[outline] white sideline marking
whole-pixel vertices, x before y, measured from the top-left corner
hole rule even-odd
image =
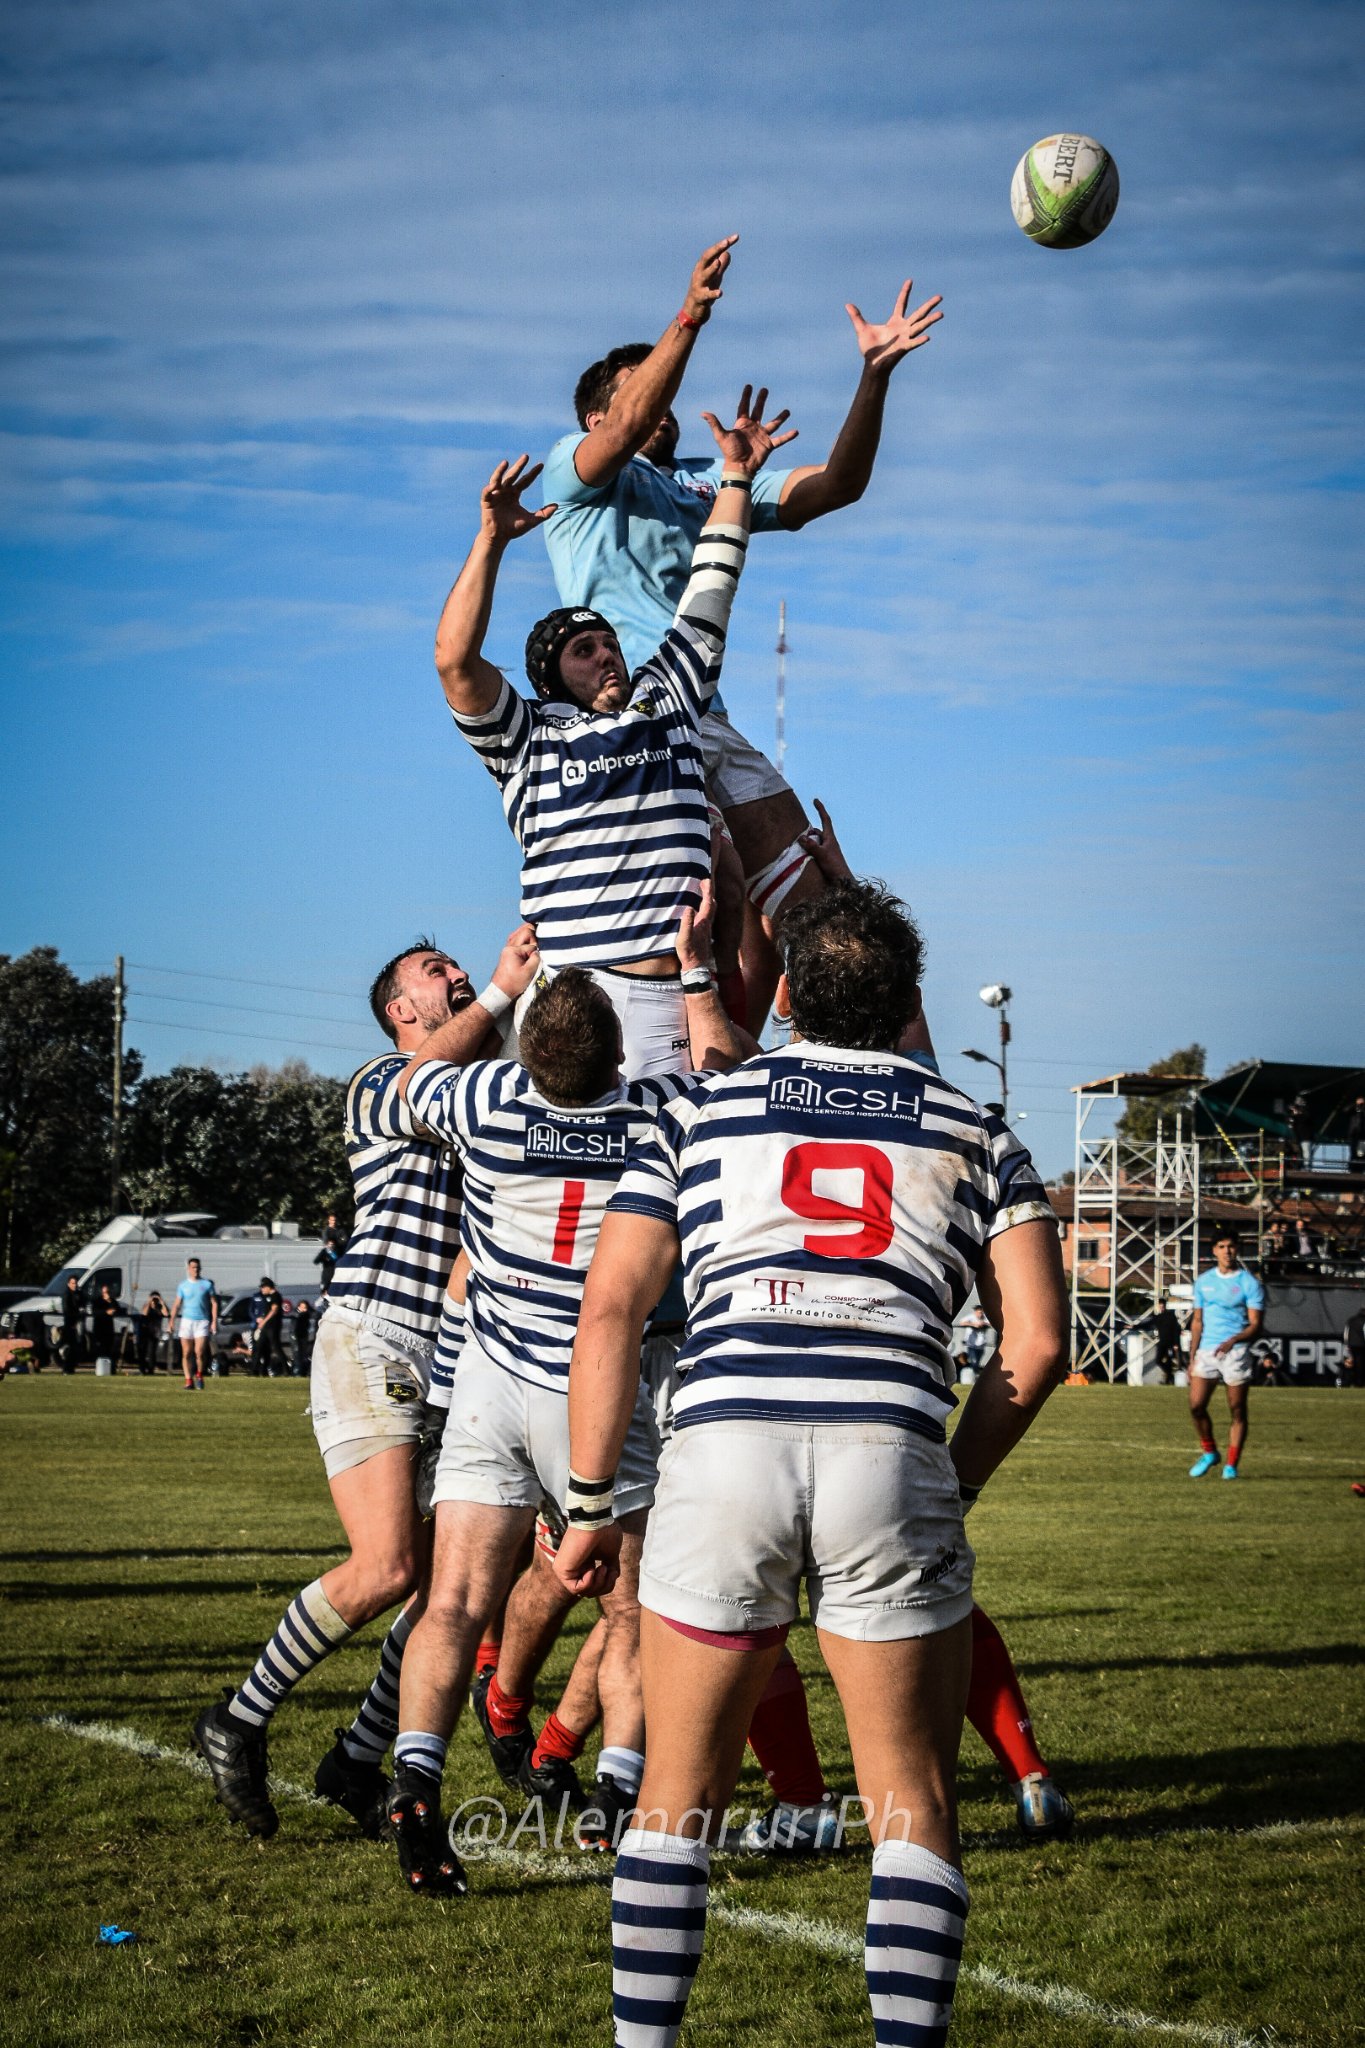
[[[1100,2000],[1064,1985],[1023,1980],[984,1964],[966,1964],[960,1978],[1009,2000],[1041,2007],[1056,2016],[1080,2018],[1129,2033],[1148,2033],[1201,2044],[1201,2048],[1264,2048],[1271,2040],[1287,2048],[1271,2028],[1250,2036],[1231,2026],[1192,2021],[1174,2021]],[[709,1917],[776,1940],[789,1942],[837,1959],[862,1965],[863,1937],[825,1921],[794,1913],[776,1913],[714,1900],[709,1907]],[[207,1779],[208,1765],[195,1753],[166,1748],[128,1728],[104,1722],[77,1722],[61,1714],[42,1717],[38,1725],[66,1735],[120,1749],[149,1762],[164,1763]],[[610,1874],[599,1858],[555,1858],[545,1853],[521,1852],[490,1844],[470,1859],[530,1870],[559,1882],[607,1884]],[[272,1776],[269,1783],[276,1796],[314,1807],[328,1806],[307,1788]],[[1329,1822],[1277,1823],[1265,1828],[1233,1832],[1267,1835],[1338,1828],[1343,1824]]]

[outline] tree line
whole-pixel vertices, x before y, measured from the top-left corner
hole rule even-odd
[[[114,988],[110,975],[81,980],[49,946],[18,956],[0,955],[0,1262],[5,1280],[42,1281],[109,1216],[112,1190]],[[342,1136],[345,1082],[313,1073],[302,1060],[230,1075],[209,1067],[181,1065],[162,1075],[145,1075],[138,1051],[124,1048],[120,1208],[143,1215],[196,1209],[230,1221],[267,1224],[284,1217],[298,1219],[306,1234],[319,1227],[330,1208],[349,1218],[351,1194]]]

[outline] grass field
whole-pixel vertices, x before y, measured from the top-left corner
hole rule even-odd
[[[109,2044],[411,2044],[601,2043],[610,2039],[607,1871],[582,1857],[508,1855],[478,1864],[465,1902],[414,1902],[399,1891],[390,1855],[332,1812],[284,1794],[280,1834],[261,1849],[230,1827],[184,1759],[193,1714],[225,1681],[240,1679],[292,1593],[336,1557],[337,1532],[297,1383],[228,1380],[187,1401],[172,1382],[46,1377],[0,1383],[0,1498],[4,1498],[3,1927],[6,1991],[0,2037],[33,2048],[109,2048]],[[969,1733],[961,1769],[972,1910],[954,2042],[1036,2048],[1148,2038],[1235,2045],[1267,2032],[1287,2043],[1343,2043],[1360,2033],[1363,1808],[1361,1630],[1365,1505],[1348,1487],[1365,1469],[1365,1400],[1348,1393],[1281,1390],[1257,1395],[1244,1479],[1188,1481],[1191,1440],[1179,1390],[1063,1390],[972,1518],[980,1597],[1012,1643],[1046,1751],[1081,1815],[1070,1844],[1026,1848],[987,1754]],[[713,1916],[684,2042],[870,2042],[859,1960],[867,1854],[853,1851],[813,1866],[716,1859]],[[277,1716],[273,1770],[301,1788],[371,1678],[380,1625],[315,1672]],[[843,1729],[808,1626],[793,1634],[831,1784],[852,1790]],[[468,1719],[453,1744],[449,1779],[465,1794],[501,1791]],[[137,1930],[135,1947],[99,1946],[101,1921]],[[545,1689],[567,1665],[586,1622],[567,1633]],[[143,1754],[110,1739],[115,1728],[145,1740]],[[753,1769],[739,1798],[761,1802]]]

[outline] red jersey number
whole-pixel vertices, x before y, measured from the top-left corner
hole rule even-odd
[[[892,1211],[893,1165],[886,1153],[867,1144],[811,1141],[793,1147],[784,1158],[780,1199],[795,1214],[807,1220],[860,1225],[859,1229],[836,1234],[808,1234],[802,1240],[804,1249],[813,1255],[832,1258],[873,1258],[888,1249],[894,1233]],[[855,1205],[815,1193],[812,1183],[816,1171],[856,1171],[862,1174],[861,1197]]]

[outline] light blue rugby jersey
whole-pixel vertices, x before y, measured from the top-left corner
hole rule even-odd
[[[1202,1311],[1201,1349],[1211,1351],[1219,1344],[1237,1336],[1247,1323],[1247,1310],[1265,1308],[1265,1290],[1260,1280],[1244,1267],[1239,1266],[1224,1276],[1215,1266],[1198,1275],[1194,1285],[1193,1304]]]
[[[522,848],[521,915],[535,925],[541,957],[549,966],[626,964],[673,952],[679,909],[691,886],[711,874],[710,832],[697,730],[720,673],[729,607],[743,563],[746,540],[740,528],[712,527],[695,552],[692,575],[673,623],[650,659],[633,674],[631,701],[615,716],[523,698],[504,681],[492,709],[479,716],[451,714],[500,787],[506,817]]]
[[[550,1104],[537,1092],[527,1071],[514,1061],[488,1061],[461,1068],[434,1061],[416,1071],[408,1096],[422,1124],[459,1146],[464,1167],[464,1242],[471,1261],[465,1326],[491,1360],[531,1384],[564,1393],[586,1275],[604,1214],[634,1142],[651,1129],[662,1106],[696,1084],[696,1076],[638,1080],[584,1109],[563,1109]]]
[[[953,1318],[970,1292],[986,1242],[1011,1226],[1054,1216],[1029,1154],[1004,1124],[920,1065],[891,1054],[800,1042],[757,1057],[669,1105],[636,1147],[610,1208],[662,1219],[679,1230],[688,1314],[674,1427],[736,1419],[895,1424],[942,1441],[945,1415],[953,1405],[950,1345]]]
[[[609,484],[591,488],[577,476],[574,453],[586,436],[578,431],[557,441],[545,461],[542,503],[556,502],[558,509],[542,527],[561,604],[593,606],[614,625],[631,670],[649,659],[667,630],[686,584],[695,545],[716,498],[723,466],[721,457],[685,458],[666,469],[637,454]],[[792,471],[763,468],[751,482],[751,521],[753,532],[780,529],[780,495]]]
[[[435,1338],[448,1276],[459,1249],[461,1167],[448,1146],[418,1132],[416,1119],[397,1093],[397,1084],[411,1057],[396,1050],[379,1056],[360,1069],[349,1083],[344,1124],[346,1153],[354,1184],[355,1224],[346,1248],[337,1263],[328,1292],[330,1301],[408,1329],[424,1340]]]

